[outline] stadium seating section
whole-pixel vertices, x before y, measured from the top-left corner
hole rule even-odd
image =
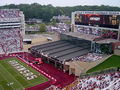
[[[79,61],[90,62],[98,60],[102,58],[104,56],[102,54],[92,53],[88,53],[88,54],[81,56],[72,58],[72,61],[79,60]]]
[[[120,78],[119,80],[120,76],[120,73],[118,72],[114,72],[114,73],[99,75],[100,76],[97,75],[92,77],[88,77],[83,79],[79,79],[78,82],[78,84],[73,86],[74,87],[70,87],[72,88],[68,87],[66,88],[71,88],[69,89],[72,90],[100,90],[104,89],[105,90],[110,90],[108,89],[113,90],[119,90],[120,88]],[[63,89],[66,90],[68,89]],[[114,89],[111,89],[112,88]]]
[[[21,40],[20,29],[16,28],[18,29],[0,29],[0,54],[7,54],[13,52],[17,52],[22,50],[21,44]]]
[[[12,9],[14,10],[10,9],[12,10],[8,9],[4,9],[2,10],[1,8],[0,13],[0,18],[18,18],[19,16],[19,10],[16,10]]]

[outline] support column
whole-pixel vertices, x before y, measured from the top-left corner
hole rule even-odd
[[[71,75],[71,68],[69,66],[69,75]]]
[[[54,61],[55,63],[55,68],[57,66],[56,61]]]
[[[117,39],[120,40],[120,21],[119,19],[119,24],[118,35]]]
[[[47,56],[47,63],[49,63],[49,58]]]
[[[64,74],[66,72],[65,65],[65,59],[63,62],[63,68]]]
[[[72,16],[71,21],[71,25],[72,23],[71,30],[73,32],[75,32],[75,13],[73,12],[72,11],[71,18]]]

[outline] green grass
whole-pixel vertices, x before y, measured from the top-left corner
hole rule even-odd
[[[23,88],[26,89],[24,88],[28,88],[39,84],[44,82],[48,81],[48,79],[42,75],[40,74],[32,68],[28,66],[18,59],[16,58],[8,58],[10,59],[0,60],[0,90],[23,90]],[[26,80],[26,78],[17,71],[14,67],[10,65],[7,61],[8,61],[10,60],[15,60],[21,64],[22,65],[29,70],[35,74],[33,75],[37,75],[38,77],[34,79],[30,80]],[[10,83],[11,83],[14,82],[14,84],[10,86],[7,85]]]
[[[114,55],[113,55],[106,60],[100,64],[87,71],[87,73],[89,73],[101,70],[107,69],[111,67],[120,67],[120,56]]]

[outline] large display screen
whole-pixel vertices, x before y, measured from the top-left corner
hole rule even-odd
[[[118,29],[119,27],[119,16],[117,15],[106,15],[92,14],[75,14],[75,24],[78,25],[85,25],[94,26],[98,25],[100,27],[113,28]]]

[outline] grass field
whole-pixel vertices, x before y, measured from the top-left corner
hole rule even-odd
[[[110,57],[106,60],[100,64],[91,69],[86,72],[89,73],[101,70],[106,69],[112,67],[120,67],[120,56],[114,55]]]
[[[0,90],[23,90],[23,89],[31,87],[47,81],[49,80],[38,72],[36,71],[32,68],[28,66],[18,59],[16,58],[8,58],[10,59],[0,60]],[[25,68],[29,70],[33,73],[39,77],[36,78],[31,80],[27,80],[23,75],[18,72],[20,71],[17,71],[14,67],[10,65],[7,61],[8,61],[10,60],[15,60],[25,67]],[[12,83],[14,84],[11,85],[7,85],[11,83]]]

